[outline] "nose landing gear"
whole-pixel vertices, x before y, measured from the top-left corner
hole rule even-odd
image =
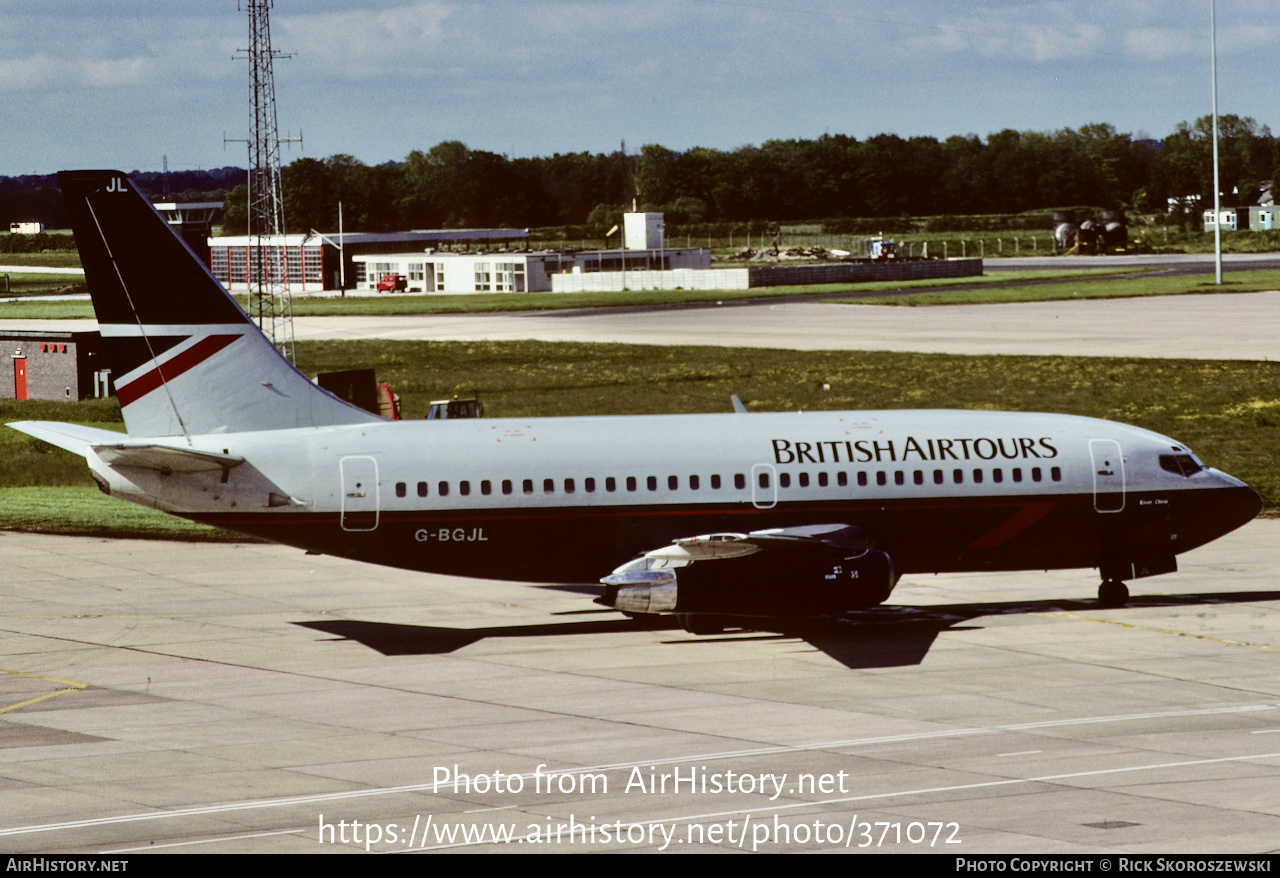
[[[1114,579],[1106,579],[1100,585],[1098,591],[1098,600],[1103,607],[1113,608],[1124,606],[1129,597],[1129,591],[1125,583]]]

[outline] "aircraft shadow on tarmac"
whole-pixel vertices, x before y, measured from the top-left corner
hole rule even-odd
[[[731,628],[723,635],[664,641],[673,647],[741,640],[802,640],[851,669],[863,669],[919,665],[939,634],[950,630],[973,630],[982,627],[963,624],[985,616],[1063,612],[1096,612],[1103,609],[1093,600],[1049,600],[1024,602],[961,604],[922,607],[885,605],[829,619],[760,619],[742,620],[751,627]],[[387,656],[448,654],[486,639],[622,634],[639,631],[682,631],[675,617],[618,618],[613,610],[584,610],[562,615],[612,615],[609,619],[569,620],[538,624],[467,629],[345,620],[330,620],[294,623],[335,637],[339,640],[356,641]],[[1134,596],[1128,602],[1129,609],[1280,601],[1280,591]],[[1107,610],[1122,616],[1125,610]]]

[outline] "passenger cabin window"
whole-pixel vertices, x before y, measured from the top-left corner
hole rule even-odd
[[[876,475],[876,479],[877,485],[881,486],[885,486],[887,483],[887,474],[883,471],[879,471]]]
[[[973,469],[973,481],[975,484],[982,483],[983,479],[983,471],[980,469]]]
[[[719,490],[721,487],[721,477],[717,474],[713,474],[710,479],[711,488],[714,490]]]
[[[782,488],[789,488],[791,483],[791,478],[789,473],[784,472],[779,474],[779,486]],[[763,484],[762,487],[766,487]]]
[[[469,495],[470,491],[470,482],[465,480],[464,480],[459,483],[459,490],[460,494],[465,496]]]
[[[1061,469],[1055,466],[1051,468],[1051,479],[1056,482],[1060,482],[1062,478]]]
[[[543,489],[544,493],[549,494],[554,493],[555,487],[554,479],[549,478],[545,478],[543,484]]]
[[[933,470],[933,480],[934,484],[939,485],[943,484],[945,479],[944,472],[941,470]]]
[[[524,494],[533,494],[534,490],[533,479],[524,479],[522,483],[522,489]]]
[[[865,487],[868,483],[868,477],[866,472],[860,471],[857,475],[857,482],[860,487]]]
[[[905,475],[903,471],[895,471],[894,477],[895,485],[901,486],[905,484]]]
[[[616,479],[613,477],[606,477],[605,483],[606,491],[609,492],[616,492]]]
[[[635,476],[631,476],[626,478],[626,487],[627,491],[632,492],[637,491],[637,482]]]
[[[440,481],[438,484],[438,495],[443,497],[448,495],[449,491],[449,483],[446,481]]]
[[[417,482],[417,495],[420,497],[424,497],[428,496],[428,484],[424,481]]]
[[[484,495],[490,495],[492,492],[492,485],[491,481],[487,480],[481,480],[481,493]]]
[[[846,472],[841,471],[837,475],[837,484],[842,487],[847,486],[848,480]]]
[[[915,485],[924,485],[924,476],[923,471],[917,470],[913,472],[913,481]]]
[[[407,484],[404,482],[397,482],[395,488],[396,497],[403,498],[407,495]]]
[[[964,480],[963,470],[959,469],[955,469],[953,472],[953,482],[956,484],[962,484]]]
[[[700,484],[700,480],[698,475],[691,475],[689,478],[689,488],[692,490],[699,490]]]
[[[1022,482],[1022,472],[1021,468],[1015,468],[1011,471],[1012,473],[1012,478],[1014,482]]]
[[[594,478],[589,477],[584,479],[584,488],[587,493],[594,493],[596,489],[596,483]]]
[[[678,490],[678,477],[674,475],[670,475],[668,478],[668,489],[672,491]]]
[[[652,475],[647,477],[646,481],[647,489],[652,492],[658,489],[657,477]]]
[[[575,492],[575,483],[573,478],[566,478],[564,481],[564,490],[566,494],[571,494]]]
[[[1033,467],[1031,471],[1032,481],[1038,482],[1042,481],[1042,470],[1038,467]]]
[[[825,472],[820,472],[817,479],[819,487],[828,487],[828,474]]]
[[[992,472],[992,478],[994,482],[999,483],[1003,482],[1003,476],[1002,469],[998,468],[994,468]]]
[[[746,479],[744,474],[734,474],[735,487],[739,490],[743,490],[746,486]]]
[[[762,471],[758,476],[758,484],[761,489],[768,489],[770,485],[770,481],[768,473]]]
[[[513,485],[512,480],[506,479],[502,481],[502,493],[507,496],[513,492]]]

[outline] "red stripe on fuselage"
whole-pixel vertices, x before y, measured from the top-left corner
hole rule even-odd
[[[998,526],[966,547],[973,549],[986,549],[998,547],[1039,520],[1058,504],[1050,502],[1040,502],[1028,504]]]
[[[524,507],[489,507],[481,509],[446,508],[440,509],[394,509],[383,505],[379,511],[382,524],[488,523],[497,521],[513,523],[610,519],[615,520],[692,517],[713,515],[718,517],[799,518],[810,525],[815,521],[846,522],[867,514],[937,512],[952,512],[1017,508],[1019,512],[995,529],[1001,531],[1024,514],[1028,506],[1037,508],[1037,515],[1016,529],[1021,530],[1059,505],[1059,501],[1035,502],[1025,506],[1016,499],[976,498],[937,502],[889,502],[882,500],[864,503],[830,505],[805,503],[761,509],[730,501],[690,505],[627,505]],[[246,516],[242,513],[212,512],[187,512],[180,515],[193,521],[217,527],[258,524],[266,521],[280,525],[336,524],[342,518],[339,509],[325,512],[305,512],[276,511]]]
[[[128,405],[162,386],[166,381],[170,381],[200,364],[241,337],[237,335],[212,335],[204,338],[191,347],[123,386],[117,386],[117,397],[122,407]]]

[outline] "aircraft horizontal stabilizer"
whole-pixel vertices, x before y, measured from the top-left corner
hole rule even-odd
[[[229,469],[244,463],[244,458],[233,455],[199,451],[191,449],[148,443],[144,444],[116,443],[112,444],[93,445],[92,449],[104,463],[112,467],[129,466],[157,470],[163,472],[203,472]]]
[[[120,440],[124,435],[118,432],[68,423],[35,421],[9,422],[9,427],[86,458],[92,446]]]

